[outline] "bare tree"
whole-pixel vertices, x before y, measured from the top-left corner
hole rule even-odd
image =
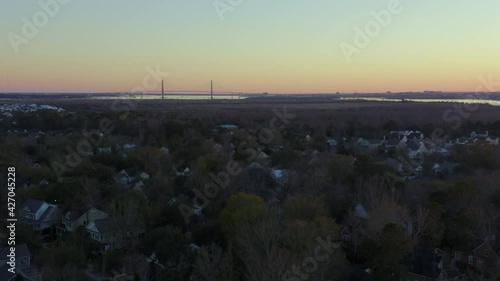
[[[246,229],[241,231],[236,242],[238,255],[245,265],[245,275],[248,281],[273,280],[281,280],[282,275],[287,268],[288,262],[288,252],[280,246],[281,235],[282,236],[279,224],[276,219],[267,217]]]
[[[198,281],[229,281],[235,279],[235,273],[233,270],[233,264],[232,257],[230,251],[226,252],[222,251],[224,250],[213,243],[207,247],[203,247],[200,251],[199,255],[194,264],[193,280]]]
[[[138,198],[134,197],[124,197],[112,200],[108,206],[107,211],[109,215],[109,232],[110,238],[115,242],[117,247],[126,247],[129,249],[135,249],[137,242],[137,237],[144,227],[143,208]]]

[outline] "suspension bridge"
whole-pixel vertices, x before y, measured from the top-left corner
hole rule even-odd
[[[229,90],[220,84],[212,81],[204,83],[197,87],[192,87],[198,90],[193,90],[181,89],[170,83],[162,83],[162,90],[151,90],[140,92],[126,93],[125,95],[135,98],[152,98],[150,97],[157,98],[156,97],[164,99],[165,98],[180,98],[184,97],[189,98],[189,96],[195,96],[201,98],[205,97],[208,99],[220,98],[233,99],[240,99],[246,97],[250,95],[256,95],[257,93],[244,92],[240,91]]]

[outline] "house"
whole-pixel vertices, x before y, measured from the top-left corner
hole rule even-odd
[[[418,144],[414,141],[408,141],[406,144],[407,152],[408,150],[408,155],[411,159],[415,159],[419,157],[418,156],[420,151],[420,145]]]
[[[456,143],[451,140],[449,140],[443,143],[443,147],[446,149],[448,149],[452,148],[455,144]]]
[[[417,131],[414,131],[416,132],[410,133],[407,135],[406,136],[407,140],[411,140],[418,141],[423,139],[424,137],[424,136],[421,132]]]
[[[193,207],[193,213],[198,216],[201,216],[202,214],[203,207],[199,206],[195,204]]]
[[[160,149],[160,150],[164,155],[168,155],[169,153],[169,148],[165,146],[162,146]]]
[[[402,163],[397,160],[393,158],[388,158],[382,163],[397,172],[401,172],[403,171],[403,167]]]
[[[420,252],[414,256],[412,267],[411,265],[412,271],[402,278],[401,277],[401,281],[465,281],[466,277],[464,273],[461,273],[455,270],[445,269],[448,266],[445,263],[446,257],[446,253],[440,249],[437,248],[431,252],[427,251]]]
[[[491,145],[496,146],[499,144],[499,138],[497,137],[495,138],[491,136],[489,136],[484,140],[487,142]]]
[[[74,209],[69,211],[63,216],[62,221],[62,233],[67,232],[74,232],[78,227],[82,226],[86,226],[92,222],[99,219],[107,218],[108,214],[93,207],[88,207],[90,208],[86,208]]]
[[[117,173],[114,177],[115,182],[119,183],[124,185],[132,183],[136,178],[137,173],[138,175],[139,169],[135,168],[130,168],[128,169],[124,169]]]
[[[336,147],[338,144],[338,142],[334,139],[328,139],[327,142],[330,147]]]
[[[40,200],[28,199],[21,207],[19,217],[19,222],[25,225],[31,226],[35,232],[40,234],[44,238],[48,238],[52,235],[50,229],[56,225],[60,220],[60,212],[57,205],[51,204]]]
[[[402,130],[398,131],[390,131],[389,133],[391,137],[391,138],[395,138],[400,139],[406,135],[406,131]]]
[[[217,128],[221,130],[227,130],[231,131],[239,129],[237,125],[229,124],[221,124],[223,125],[218,125]]]
[[[359,203],[355,205],[354,210],[354,215],[359,218],[366,219],[370,218],[366,210],[361,203]]]
[[[191,171],[189,167],[184,168],[183,170],[177,171],[176,172],[177,176],[187,176],[189,175]]]
[[[127,151],[128,150],[133,149],[137,147],[135,144],[127,144],[123,145],[123,150]]]
[[[347,227],[343,227],[341,231],[340,232],[340,237],[343,241],[348,242],[352,241],[351,240],[352,234],[351,230]]]
[[[271,172],[271,176],[275,182],[281,185],[285,185],[288,181],[289,177],[289,171],[284,169],[272,169]]]
[[[112,226],[112,220],[108,217],[106,218],[100,219],[90,222],[86,227],[86,229],[92,239],[103,244],[103,249],[105,251],[114,249],[119,248],[119,243],[118,243],[115,231],[113,231]]]
[[[470,134],[470,138],[473,139],[486,139],[489,135],[488,131],[486,130],[487,131],[483,131],[477,130],[479,131],[474,131]]]
[[[167,203],[168,206],[173,206],[177,201],[176,197],[172,197]]]
[[[139,173],[141,174],[139,175],[141,179],[146,180],[150,179],[150,175],[145,172],[141,172],[143,173]]]
[[[423,175],[424,169],[422,165],[420,165],[416,167],[414,171],[416,177],[422,177]]]
[[[434,153],[436,153],[445,157],[448,156],[449,156],[450,153],[448,149],[441,147],[436,147],[438,148],[434,149]]]
[[[15,250],[15,254],[16,264],[15,266],[17,271],[18,270],[29,269],[31,266],[31,261],[32,257],[27,245],[23,243],[23,244],[18,245],[14,246]],[[0,248],[0,265],[5,264],[3,263],[9,262],[9,258],[7,257],[11,252],[10,250],[11,246],[7,246],[7,247]],[[1,272],[0,275],[1,277]]]
[[[136,178],[134,178],[130,176],[123,170],[121,170],[121,171],[114,175],[113,177],[116,183],[125,185],[130,183]]]
[[[255,159],[255,160],[260,161],[265,160],[269,158],[269,155],[262,151],[259,151]]]
[[[457,166],[459,166],[459,164],[451,162],[445,161],[441,163],[435,163],[431,170],[436,176],[442,174],[446,174],[450,175],[453,174]]]
[[[155,264],[161,268],[162,269],[163,269],[166,267],[160,263],[157,257],[155,252],[153,252],[146,261],[149,263],[151,263]]]
[[[97,152],[100,154],[110,154],[112,153],[112,149],[111,146],[107,146],[109,147],[101,147],[97,148]]]
[[[42,179],[39,184],[39,186],[48,185],[49,183],[49,181],[45,179]]]
[[[143,197],[147,199],[148,198],[145,192],[145,186],[143,182],[141,181],[137,182],[131,187],[131,190],[137,193]]]
[[[102,245],[102,250],[107,251],[109,250],[120,249],[123,247],[125,241],[131,239],[135,239],[135,240],[144,235],[144,230],[139,230],[135,233],[128,227],[132,227],[129,220],[126,216],[122,217],[113,217],[109,216],[102,219],[97,219],[91,222],[87,225],[85,229],[90,234],[90,238],[98,242]]]
[[[355,142],[356,146],[363,148],[363,149],[374,150],[380,147],[384,144],[385,140],[375,139],[366,139],[360,138]]]
[[[489,264],[499,268],[500,264],[500,258],[496,252],[491,246],[488,242],[484,242],[472,251],[470,254],[466,255],[464,252],[458,251],[455,252],[455,260],[459,261],[470,266],[479,271],[484,265]]]
[[[390,134],[391,138],[403,139],[405,136],[408,140],[413,139],[420,139],[424,138],[424,136],[420,131],[416,130],[415,131],[411,130],[400,130],[398,131],[390,131]]]
[[[379,148],[383,146],[385,142],[385,139],[366,139],[367,145],[370,150],[374,150]]]
[[[384,144],[384,147],[387,149],[392,149],[396,148],[400,146],[402,141],[398,139],[390,138],[392,139],[388,139]]]
[[[460,144],[463,145],[468,143],[470,141],[467,138],[462,136],[462,137],[456,139],[456,144]]]
[[[263,168],[265,167],[260,164],[256,162],[254,162],[250,163],[247,167],[246,165],[245,170],[261,169],[265,169]]]

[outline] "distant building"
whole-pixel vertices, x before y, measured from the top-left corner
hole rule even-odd
[[[231,130],[238,129],[238,126],[236,125],[228,124],[224,124],[222,125],[218,125],[218,128],[221,129]]]

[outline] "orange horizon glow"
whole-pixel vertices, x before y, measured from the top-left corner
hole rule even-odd
[[[0,92],[102,93],[107,92],[131,92],[144,84],[144,80],[149,74],[146,68],[159,66],[162,72],[169,72],[164,78],[167,91],[206,91],[210,89],[209,80],[215,80],[214,91],[252,93],[361,93],[438,91],[447,92],[474,92],[480,83],[478,78],[492,75],[500,79],[498,30],[500,20],[496,12],[500,6],[499,1],[487,0],[479,4],[464,0],[435,3],[431,1],[389,0],[368,2],[357,0],[346,3],[334,3],[330,1],[319,1],[314,4],[281,0],[270,3],[263,0],[245,1],[220,17],[211,1],[204,3],[193,0],[179,2],[146,0],[140,3],[135,1],[105,2],[95,0],[73,1],[60,5],[58,12],[25,43],[19,44],[17,54],[9,39],[8,34],[22,35],[24,17],[30,21],[33,15],[42,10],[37,2],[22,0],[13,3],[0,2],[0,9],[10,12],[0,19],[0,34],[6,35],[0,46],[2,65],[0,69]],[[400,13],[391,15],[391,20],[363,47],[348,60],[340,47],[343,42],[355,47],[356,27],[361,30],[374,21],[373,13],[384,13],[391,1],[399,1]],[[152,79],[146,91],[161,91],[161,84]]]

